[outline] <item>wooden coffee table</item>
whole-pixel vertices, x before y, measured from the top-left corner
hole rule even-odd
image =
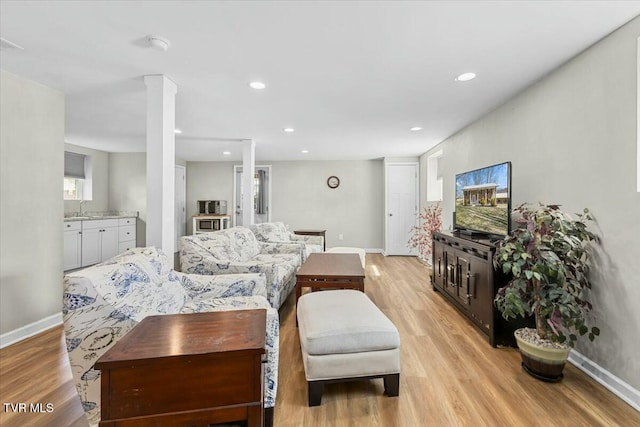
[[[234,310],[227,311],[146,317],[97,361],[94,368],[101,370],[101,427],[130,426],[167,426],[206,425],[245,420],[249,427],[263,426],[262,358],[265,352],[266,310]]]
[[[296,277],[296,304],[302,293],[302,288],[309,287],[312,291],[320,289],[355,289],[364,292],[364,281],[365,275],[359,255],[355,254],[329,253],[312,253],[298,271]]]

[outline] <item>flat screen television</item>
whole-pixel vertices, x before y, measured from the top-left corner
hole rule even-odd
[[[454,228],[464,234],[492,237],[502,237],[508,235],[510,231],[511,199],[511,162],[506,162],[458,174],[455,180],[456,190],[455,215]]]

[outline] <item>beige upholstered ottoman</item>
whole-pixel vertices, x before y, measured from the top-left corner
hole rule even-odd
[[[346,381],[374,378],[383,378],[385,391],[388,396],[399,396],[400,356],[400,341],[398,331],[391,321],[386,317],[364,293],[354,290],[331,290],[327,291],[307,293],[299,299],[297,307],[298,326],[303,360],[308,389],[309,406],[320,406],[324,384],[331,382]]]

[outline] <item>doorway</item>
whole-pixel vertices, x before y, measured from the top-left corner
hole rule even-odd
[[[174,219],[175,223],[174,227],[175,237],[175,246],[174,248],[175,252],[179,252],[179,239],[186,234],[186,170],[185,166],[175,165],[175,210]]]
[[[418,180],[418,172],[419,168],[417,162],[394,162],[385,164],[386,179],[385,250],[385,255],[416,255],[416,250],[408,245],[411,234],[411,227],[418,225],[418,207],[419,203]]]
[[[271,165],[255,166],[254,186],[253,184],[253,196],[254,223],[271,222]],[[242,225],[243,200],[242,196],[244,191],[242,178],[243,170],[242,166],[236,165],[234,168],[234,185],[233,216],[234,226],[238,226]]]

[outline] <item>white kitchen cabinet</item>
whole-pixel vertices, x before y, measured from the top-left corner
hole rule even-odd
[[[118,242],[119,248],[118,253],[124,252],[137,246],[136,243],[136,218],[119,218],[119,235]]]
[[[82,230],[80,221],[72,221],[63,223],[63,241],[64,246],[63,267],[64,271],[75,269],[81,267]]]
[[[114,256],[119,252],[119,236],[118,219],[105,219],[103,220],[96,220],[82,221],[82,267],[92,265],[101,262]]]

